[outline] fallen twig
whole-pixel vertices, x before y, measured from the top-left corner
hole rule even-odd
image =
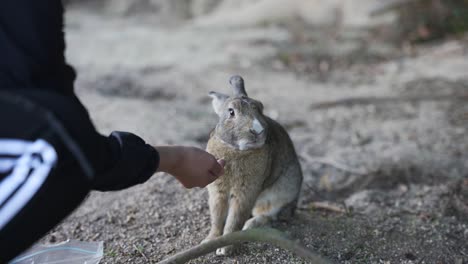
[[[299,208],[300,209],[317,209],[326,210],[339,213],[345,213],[347,212],[345,208],[339,204],[334,203],[326,201],[315,201],[317,202],[312,202],[303,207]]]
[[[332,262],[312,252],[308,249],[297,242],[287,239],[283,233],[273,228],[255,228],[242,231],[234,232],[217,238],[205,243],[193,247],[185,251],[176,254],[158,263],[159,264],[175,264],[184,263],[190,260],[214,251],[217,249],[225,246],[239,244],[245,242],[259,242],[268,243],[287,250],[291,251],[297,255],[313,263],[320,264],[328,264]]]
[[[319,163],[329,165],[343,171],[348,172],[355,174],[362,175],[367,175],[372,172],[364,169],[359,169],[351,168],[348,166],[344,164],[338,162],[332,159],[324,157],[313,157],[308,154],[308,153],[304,152],[300,155],[306,162],[315,163]]]

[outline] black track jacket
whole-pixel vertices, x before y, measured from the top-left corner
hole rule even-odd
[[[75,95],[73,89],[75,77],[75,72],[65,61],[64,55],[65,45],[63,29],[63,7],[60,0],[2,0],[0,4],[0,96],[4,93],[22,97],[55,117],[65,129],[71,139],[84,155],[92,172],[92,189],[105,191],[122,189],[146,181],[156,170],[159,164],[159,156],[156,150],[137,136],[127,132],[114,132],[108,137],[100,135],[95,129],[90,119],[87,111]],[[16,120],[11,124],[0,124],[0,130],[5,126],[15,126],[15,122],[27,124],[28,120]],[[0,111],[6,105],[0,105]]]

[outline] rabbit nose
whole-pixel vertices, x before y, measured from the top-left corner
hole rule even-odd
[[[255,135],[260,135],[264,130],[263,126],[260,123],[257,119],[255,119],[252,124],[252,128],[250,130],[251,133]]]

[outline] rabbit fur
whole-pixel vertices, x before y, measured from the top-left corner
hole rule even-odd
[[[265,225],[279,217],[291,217],[296,206],[303,178],[301,168],[292,142],[286,131],[280,124],[263,114],[263,106],[261,102],[248,97],[242,77],[238,76],[232,76],[229,82],[235,92],[233,97],[215,92],[209,92],[214,110],[219,117],[219,121],[211,133],[206,150],[217,158],[226,160],[225,174],[216,180],[208,186],[211,228],[209,233],[203,243],[219,236],[243,229]],[[217,255],[228,255],[235,249],[231,246],[217,249]]]

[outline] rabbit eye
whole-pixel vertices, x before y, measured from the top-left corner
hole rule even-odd
[[[231,108],[228,109],[230,116],[230,117],[234,117],[235,115],[235,113],[233,109]]]

